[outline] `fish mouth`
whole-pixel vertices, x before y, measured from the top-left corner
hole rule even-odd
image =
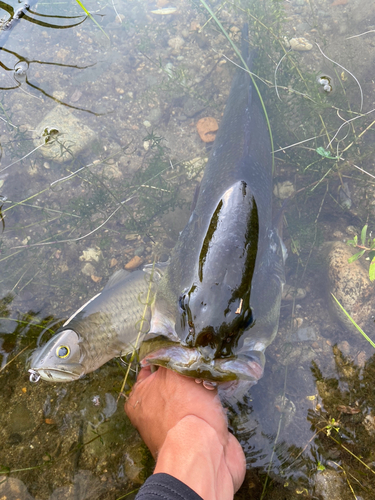
[[[35,369],[31,368],[27,371],[30,373],[29,381],[35,383],[42,379],[49,382],[68,382],[72,381],[77,380],[81,377],[81,373],[74,372],[69,370],[55,368],[51,368]]]
[[[264,362],[261,355],[255,351],[240,357],[219,358],[215,359],[207,360],[197,348],[186,347],[170,342],[166,341],[167,345],[159,348],[151,352],[142,352],[141,346],[140,358],[142,367],[153,365],[165,367],[186,376],[217,383],[233,382],[242,380],[254,384],[262,377],[264,369]]]

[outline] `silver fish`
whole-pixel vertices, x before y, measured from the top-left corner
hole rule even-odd
[[[272,162],[270,138],[263,110],[249,74],[240,68],[235,75],[222,120],[203,177],[195,208],[174,249],[170,263],[159,285],[152,311],[151,327],[140,349],[141,364],[165,366],[185,375],[214,382],[244,381],[249,387],[263,375],[265,359],[264,352],[277,333],[284,276],[284,260],[283,245],[272,219]],[[253,54],[248,57],[246,27],[241,51],[250,68]]]
[[[151,305],[155,295],[155,288],[163,272],[163,264],[152,266],[146,266],[143,270],[130,273],[121,270],[114,274],[101,292],[86,303],[67,320],[59,331],[44,345],[33,352],[30,362],[30,381],[36,382],[41,378],[48,381],[57,382],[65,382],[79,379],[86,374],[95,370],[114,357],[126,355],[131,352],[135,346],[139,346],[145,333],[149,330],[151,314]]]

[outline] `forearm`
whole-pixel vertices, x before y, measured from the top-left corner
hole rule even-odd
[[[224,448],[220,441],[216,431],[204,420],[195,416],[187,416],[168,432],[166,439],[158,454],[155,473],[163,472],[172,475],[187,485],[205,500],[229,500],[233,498],[234,490],[232,478],[226,463]]]

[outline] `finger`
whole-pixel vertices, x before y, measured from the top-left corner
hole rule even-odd
[[[144,393],[147,385],[151,382],[154,377],[156,372],[151,373],[151,367],[145,367],[139,372],[137,380],[132,389],[128,399],[125,403],[124,409],[128,417],[132,420],[132,414],[136,407],[142,399]]]
[[[236,438],[230,433],[228,437],[228,442],[225,451],[225,459],[233,481],[234,492],[237,492],[240,487],[245,479],[246,469],[246,459],[242,448],[240,444]]]
[[[143,367],[140,371],[137,378],[137,382],[141,382],[151,375],[152,374],[151,370],[151,366],[145,366],[147,367]]]

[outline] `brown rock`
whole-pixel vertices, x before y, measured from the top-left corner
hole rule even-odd
[[[202,141],[207,143],[209,142],[213,142],[215,138],[216,132],[218,129],[218,124],[216,119],[211,117],[207,117],[200,119],[197,123],[197,130],[200,137]]]
[[[138,256],[135,256],[123,267],[127,270],[132,270],[137,268],[143,263],[143,259],[142,258]]]
[[[349,264],[348,260],[357,250],[352,248],[341,242],[331,242],[323,244],[322,251],[323,261],[325,261],[323,268],[327,282],[327,290],[329,293],[328,299],[331,306],[331,311],[338,320],[340,322],[351,331],[356,331],[351,323],[332,298],[331,293],[335,296],[340,303],[357,324],[367,333],[371,332],[373,325],[371,318],[373,311],[373,300],[375,289],[375,283],[369,281],[368,268],[364,266],[362,258]]]
[[[92,276],[91,274],[91,279],[96,283],[100,282],[102,279],[102,277],[99,277],[93,274]]]
[[[35,500],[29,493],[24,483],[21,480],[11,477],[2,478],[2,481],[0,483],[0,498],[3,500]]]

